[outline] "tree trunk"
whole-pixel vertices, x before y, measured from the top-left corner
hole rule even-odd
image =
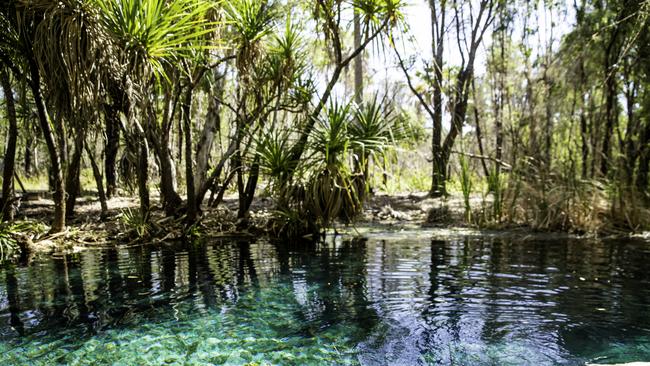
[[[480,121],[480,115],[477,104],[478,97],[476,93],[474,82],[472,82],[472,86],[474,97],[474,115],[476,132],[476,136],[479,152],[481,156],[485,156],[482,140],[482,131]],[[488,177],[490,173],[486,163],[485,159],[480,159],[483,170],[485,177]],[[500,165],[496,164],[498,166]]]
[[[150,133],[147,134],[155,152],[160,170],[160,190],[163,209],[168,217],[176,214],[182,203],[182,199],[176,190],[176,178],[175,180],[176,169],[171,154],[169,134],[169,130],[165,131],[158,131],[156,133],[149,129]],[[155,139],[160,139],[159,141]]]
[[[643,133],[640,140],[641,151],[639,159],[639,165],[635,184],[639,192],[646,193],[646,198],[650,198],[648,195],[648,188],[650,168],[650,122],[646,121]]]
[[[7,117],[9,124],[8,139],[5,151],[3,173],[2,196],[0,199],[1,219],[4,221],[12,221],[15,214],[13,201],[15,194],[14,185],[15,161],[17,138],[18,131],[17,128],[17,119],[15,106],[15,102],[8,71],[4,68],[0,67],[0,75],[7,113]]]
[[[603,131],[601,151],[600,173],[603,177],[607,177],[609,170],[611,150],[610,142],[611,136],[614,131],[614,126],[618,116],[616,114],[616,98],[617,94],[616,75],[617,72],[616,61],[618,57],[618,52],[616,49],[617,37],[621,27],[617,24],[614,29],[605,51],[604,58],[605,87],[604,91],[606,101],[605,110],[605,130]],[[620,19],[623,13],[621,12],[617,18]]]
[[[42,97],[40,86],[40,73],[34,55],[29,55],[28,60],[31,78],[31,88],[37,111],[39,123],[44,136],[50,160],[54,193],[53,192],[54,210],[54,216],[51,228],[49,233],[56,233],[64,230],[65,226],[65,191],[62,168],[62,152],[57,151],[56,139],[50,125],[50,119]]]
[[[221,106],[221,100],[224,94],[225,72],[215,76],[219,79],[218,80],[209,97],[209,104],[206,116],[205,124],[197,146],[196,153],[195,188],[195,192],[199,191],[201,186],[205,184],[209,167],[210,156],[215,137],[221,127],[221,120],[220,116]]]
[[[185,165],[187,197],[187,221],[191,223],[197,220],[197,206],[195,190],[192,155],[191,116],[191,110],[193,91],[193,86],[191,81],[182,104],[184,126],[185,148],[185,152],[186,164]]]
[[[30,176],[32,175],[33,153],[33,139],[29,137],[27,137],[25,142],[24,165],[25,176]]]
[[[238,219],[246,219],[252,203],[255,193],[259,176],[259,156],[256,156],[251,167],[250,173],[247,180],[245,187],[240,191],[239,196],[239,200]]]
[[[114,196],[116,192],[117,182],[116,165],[119,146],[120,132],[119,113],[119,109],[114,101],[113,103],[106,106],[105,110],[106,138],[104,167],[106,179],[106,195],[108,199]]]
[[[432,147],[432,184],[430,192],[430,197],[439,197],[446,194],[446,182],[447,178],[446,167],[446,162],[443,157],[442,136],[443,92],[442,94],[443,78],[445,15],[445,10],[443,5],[437,10],[441,12],[441,19],[438,23],[435,1],[431,0],[429,2],[432,27],[432,32],[433,72],[433,106]]]
[[[363,99],[363,53],[362,53],[354,59],[354,95],[357,106],[361,106]],[[353,22],[354,32],[354,49],[360,48],[361,44],[361,28],[359,12],[355,10]]]
[[[93,172],[93,174],[98,192],[98,197],[100,202],[101,208],[101,212],[100,217],[103,222],[108,216],[107,200],[105,192],[103,185],[103,178],[101,174],[101,171],[95,159],[94,155],[90,149],[87,144],[84,144],[85,150],[87,154],[90,161]]]
[[[140,140],[138,157],[137,176],[137,180],[141,214],[144,219],[148,218],[150,207],[150,200],[148,186],[148,159],[149,151],[147,142],[143,135],[138,139]]]
[[[585,106],[582,106],[580,116],[580,124],[581,144],[582,166],[582,178],[587,180],[588,176],[588,169],[589,147],[587,121],[584,110]]]
[[[67,194],[66,203],[66,217],[71,219],[74,215],[74,210],[76,199],[80,193],[80,175],[81,161],[84,145],[85,133],[78,130],[75,140],[75,149],[71,160],[67,170],[66,179]]]
[[[495,96],[497,102],[495,107],[496,113],[495,122],[496,146],[495,157],[498,162],[502,162],[503,152],[503,142],[504,138],[503,129],[504,105],[504,97],[506,92],[505,87],[506,70],[505,49],[505,45],[506,39],[505,34],[507,29],[507,25],[502,23],[507,21],[505,16],[502,12],[501,17],[501,22],[499,42],[500,44],[500,53],[498,71],[499,86]],[[494,167],[497,177],[501,171],[501,163],[496,163]]]

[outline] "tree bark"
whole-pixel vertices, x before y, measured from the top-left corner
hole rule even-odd
[[[17,129],[17,119],[15,106],[15,102],[10,80],[9,73],[5,68],[0,67],[0,75],[7,113],[7,118],[9,123],[8,138],[4,159],[2,193],[0,200],[0,207],[2,215],[1,219],[4,221],[12,221],[15,213],[13,202],[15,194],[14,184],[15,164],[16,147],[18,130]]]
[[[255,193],[259,176],[259,172],[260,168],[259,163],[259,156],[256,156],[254,160],[245,186],[241,186],[239,194],[239,198],[238,219],[245,219],[248,215]]]
[[[184,132],[185,142],[185,152],[186,164],[185,165],[187,197],[187,220],[189,223],[196,221],[197,215],[197,206],[195,190],[193,167],[192,141],[191,114],[191,109],[193,93],[193,84],[191,80],[187,88],[183,102],[181,106],[183,111]]]
[[[56,233],[64,230],[65,226],[65,188],[63,179],[62,164],[63,152],[57,151],[56,139],[50,125],[50,118],[44,103],[40,87],[41,78],[39,69],[33,54],[27,56],[31,78],[30,85],[37,111],[39,123],[44,136],[50,160],[52,177],[54,209],[54,216],[50,231],[50,233]]]
[[[646,199],[650,198],[648,194],[648,190],[650,167],[650,122],[646,121],[643,133],[640,140],[641,151],[639,159],[639,165],[635,184],[638,191],[646,194]]]
[[[25,174],[26,176],[30,176],[32,175],[33,153],[33,140],[30,138],[26,138],[25,144],[24,163],[23,167],[24,167]]]
[[[168,217],[176,214],[182,203],[182,199],[176,190],[176,178],[175,180],[176,169],[171,154],[172,154],[170,146],[169,131],[158,131],[158,137],[150,128],[147,135],[156,154],[158,162],[160,178],[160,190],[163,209]]]
[[[604,56],[605,90],[604,90],[606,102],[605,109],[605,129],[603,132],[603,137],[601,149],[600,173],[603,177],[607,177],[609,171],[611,150],[610,140],[614,130],[614,126],[618,117],[616,114],[616,101],[617,91],[616,76],[617,70],[616,61],[618,57],[617,41],[620,30],[620,25],[618,24],[612,29],[612,34],[606,47]],[[623,15],[622,10],[617,17],[619,21]]]
[[[149,151],[147,141],[142,135],[139,139],[140,140],[138,157],[137,176],[137,181],[140,204],[140,211],[143,218],[148,218],[150,209],[150,199],[148,187],[148,159]]]
[[[196,148],[195,192],[198,192],[207,179],[207,175],[209,167],[210,156],[216,135],[219,131],[221,127],[221,119],[220,115],[221,109],[221,102],[225,88],[225,69],[224,72],[216,75],[218,80],[209,97],[209,104],[204,127]]]
[[[363,99],[363,58],[361,53],[359,56],[354,59],[354,95],[357,106],[361,106]],[[357,10],[355,10],[353,22],[354,44],[355,50],[361,46],[361,31],[360,16]]]
[[[104,163],[104,167],[106,179],[106,195],[108,199],[112,197],[116,194],[117,180],[116,167],[120,136],[119,109],[115,102],[105,106],[105,127],[106,139]]]
[[[66,173],[66,185],[67,189],[66,208],[66,217],[71,219],[74,215],[74,211],[76,200],[80,193],[80,175],[81,161],[84,145],[85,133],[78,130],[75,140],[75,149]]]
[[[103,178],[101,174],[101,171],[96,161],[93,153],[90,149],[87,144],[84,144],[84,147],[90,161],[93,172],[93,174],[98,192],[98,197],[100,202],[101,208],[101,212],[100,217],[103,222],[108,216],[108,212],[107,199],[103,185]]]
[[[439,197],[446,194],[446,189],[447,173],[446,169],[447,163],[443,157],[442,140],[442,135],[443,95],[442,88],[443,84],[444,46],[444,36],[446,24],[445,20],[446,12],[443,4],[437,9],[435,0],[429,0],[430,13],[432,28],[433,75],[433,101],[432,152],[432,185],[429,194],[432,197]],[[438,22],[438,12],[440,12],[440,19]]]

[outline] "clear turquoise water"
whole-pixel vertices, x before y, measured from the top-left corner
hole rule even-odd
[[[0,365],[235,365],[253,364],[268,365],[582,365],[586,362],[608,363],[650,360],[650,243],[642,241],[514,240],[470,237],[436,241],[419,232],[395,234],[373,234],[363,240],[336,239],[313,245],[223,240],[191,245],[92,250],[57,258],[43,258],[0,267]]]

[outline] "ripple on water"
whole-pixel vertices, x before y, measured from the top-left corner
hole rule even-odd
[[[43,258],[27,266],[0,267],[0,365],[103,364],[258,364],[475,365],[583,365],[585,361],[614,362],[650,360],[650,273],[646,270],[650,257],[650,246],[644,241],[614,242],[555,241],[533,242],[506,241],[493,238],[458,238],[447,241],[403,233],[364,240],[341,240],[305,246],[221,240],[199,245],[156,248],[148,247],[90,251],[57,258]]]

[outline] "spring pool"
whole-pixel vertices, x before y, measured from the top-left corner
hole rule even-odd
[[[641,361],[650,361],[650,243],[640,240],[521,239],[473,236],[439,239],[420,233],[370,234],[364,239],[335,238],[319,244],[293,244],[224,239],[189,245],[149,246],[85,251],[60,257],[43,257],[27,263],[0,265],[0,365],[246,365],[576,365]]]

